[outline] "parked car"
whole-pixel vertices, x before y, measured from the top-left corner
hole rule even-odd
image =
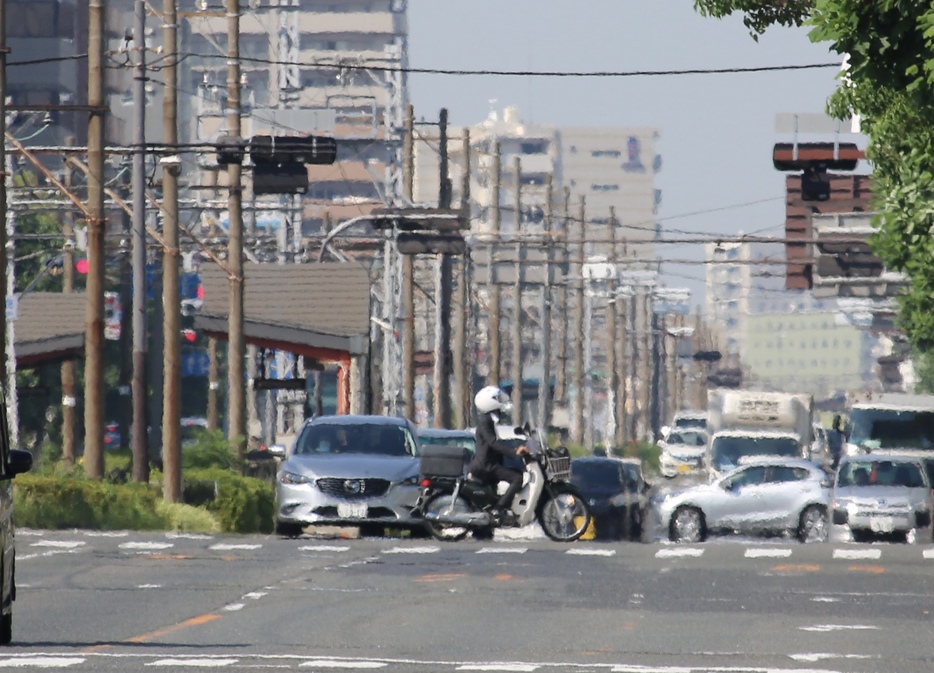
[[[698,473],[702,471],[707,441],[707,435],[705,431],[697,428],[689,429],[674,428],[669,433],[666,439],[659,442],[660,453],[659,460],[659,466],[662,476],[669,478],[684,474]]]
[[[421,529],[421,522],[411,516],[411,511],[418,497],[419,447],[415,426],[405,418],[377,416],[349,415],[345,416],[322,416],[306,421],[292,446],[288,449],[278,444],[268,450],[281,460],[276,479],[276,531],[283,536],[298,536],[308,524],[359,526],[363,535],[382,534],[386,527]]]
[[[874,539],[930,542],[932,538],[932,513],[934,509],[930,482],[923,461],[919,457],[888,454],[865,454],[843,457],[838,468],[832,496],[833,538],[843,541],[865,541]]]
[[[121,441],[121,437],[119,425],[117,422],[108,422],[105,424],[104,437],[104,448],[107,450],[113,450],[120,449]]]
[[[617,540],[628,539],[637,540],[641,537],[645,497],[647,486],[642,478],[641,465],[638,460],[633,461],[607,456],[589,456],[572,459],[570,481],[579,489],[589,505],[594,522],[596,539]]]
[[[656,501],[659,521],[666,528],[669,539],[676,542],[696,542],[705,540],[709,535],[724,533],[769,534],[793,534],[802,542],[826,541],[829,528],[828,514],[831,494],[831,474],[820,465],[801,459],[776,457],[752,459],[712,482],[668,493]]]
[[[196,443],[201,435],[207,430],[208,424],[207,419],[203,417],[184,417],[180,419],[181,431],[181,447],[191,446]]]

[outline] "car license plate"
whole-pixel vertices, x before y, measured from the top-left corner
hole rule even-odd
[[[692,469],[692,466],[687,464],[682,464],[677,466],[677,472],[680,473],[690,473]]]
[[[345,519],[357,519],[366,518],[368,513],[368,508],[366,504],[360,503],[339,503],[337,507],[338,517]]]
[[[870,527],[873,532],[882,533],[889,533],[894,531],[895,525],[894,517],[888,516],[875,516],[870,518]]]

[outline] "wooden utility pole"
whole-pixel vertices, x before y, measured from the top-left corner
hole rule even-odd
[[[541,317],[541,375],[538,392],[538,427],[546,431],[550,425],[551,411],[550,396],[551,362],[552,353],[551,304],[551,276],[554,259],[554,239],[552,234],[553,218],[553,177],[552,173],[547,173],[545,185],[545,202],[544,225],[546,233],[544,241],[546,248],[546,261],[542,292]]]
[[[414,256],[412,255],[402,255],[402,303],[403,307],[402,374],[404,413],[406,418],[414,420],[416,416],[415,394],[415,373],[414,354],[416,349],[415,336]],[[408,103],[404,122],[402,184],[405,205],[413,204],[414,197],[414,107]]]
[[[103,477],[104,467],[103,441],[104,437],[104,301],[104,235],[105,231],[104,186],[105,117],[106,105],[104,83],[105,21],[104,0],[88,0],[88,99],[89,111],[88,134],[88,163],[87,206],[90,216],[87,222],[87,257],[89,265],[86,282],[85,357],[85,426],[84,471],[88,477],[99,480]]]
[[[164,241],[163,260],[163,329],[165,342],[163,368],[163,442],[162,447],[164,471],[163,482],[163,497],[165,502],[176,503],[182,500],[181,441],[180,411],[181,397],[181,329],[179,275],[180,256],[178,210],[178,177],[181,165],[176,156],[165,158],[162,172],[163,186],[163,237]],[[176,0],[163,0],[163,44],[165,52],[163,119],[164,142],[170,149],[178,144],[177,115],[177,45]]]
[[[616,228],[615,208],[610,207],[609,212],[610,253],[609,261],[613,271],[613,276],[608,283],[610,295],[607,305],[606,318],[606,334],[607,338],[606,347],[607,360],[606,369],[609,395],[608,400],[608,412],[612,420],[611,426],[613,430],[612,436],[607,436],[608,448],[619,448],[622,444],[619,439],[620,418],[618,412],[619,407],[617,400],[621,393],[617,368],[617,299],[616,295],[618,272],[617,264],[618,260],[616,241]]]
[[[642,424],[641,439],[649,441],[651,432],[651,415],[653,392],[653,361],[654,353],[652,333],[653,326],[651,300],[652,289],[647,285],[640,288],[642,296],[641,301],[642,305],[639,318],[641,323],[641,330],[640,334],[642,345],[641,372],[641,415]]]
[[[512,397],[512,403],[515,410],[514,417],[518,422],[524,418],[523,407],[523,360],[522,337],[522,309],[523,277],[522,268],[523,246],[521,241],[522,225],[521,159],[517,155],[514,159],[514,230],[517,240],[515,247],[515,283],[513,295],[513,313],[511,323],[511,378],[513,382]]]
[[[76,378],[76,368],[74,359],[64,359],[61,368],[62,402],[62,461],[69,466],[73,465],[75,460],[75,452],[76,392],[75,386]],[[71,210],[66,210],[63,219],[63,235],[66,241],[63,251],[63,293],[70,294],[74,292],[75,269],[74,248],[74,216]],[[71,190],[74,173],[74,166],[66,161],[64,180],[65,188]],[[65,141],[65,145],[70,147],[74,145],[75,137],[69,136]],[[5,274],[0,273],[0,277],[5,279]],[[0,0],[1,7],[6,0]],[[0,227],[3,231],[5,237],[5,227]],[[0,246],[5,252],[5,245]]]
[[[470,358],[467,347],[467,334],[469,310],[468,275],[469,252],[459,258],[459,273],[456,283],[454,299],[452,348],[453,352],[452,362],[453,372],[453,420],[455,428],[466,428],[469,423],[470,412],[468,407],[469,391],[468,371]],[[469,221],[470,215],[470,137],[469,130],[465,129],[462,144],[463,161],[464,165],[461,189],[461,215]]]
[[[501,167],[500,144],[496,140],[493,150],[493,171],[492,182],[493,186],[491,231],[492,235],[488,249],[488,280],[490,293],[489,316],[489,332],[488,337],[489,351],[488,355],[489,363],[488,385],[500,386],[501,378],[501,351],[500,328],[501,295],[499,286],[496,281],[496,253],[499,243],[498,236],[501,230],[501,215],[500,200],[501,178]]]
[[[244,295],[242,188],[242,169],[240,163],[230,163],[228,167],[228,264],[230,269],[228,333],[228,438],[236,441],[237,458],[242,458],[245,452],[247,428],[246,419],[245,380]],[[241,138],[239,25],[240,17],[239,0],[226,0],[228,24],[227,120],[228,134],[235,138]]]
[[[575,394],[572,407],[571,430],[571,441],[577,445],[582,445],[584,436],[584,360],[584,314],[585,286],[584,277],[586,226],[586,204],[585,197],[581,195],[579,211],[579,237],[577,243],[577,260],[575,271],[577,283],[574,312],[570,327],[574,343],[574,388]]]
[[[436,336],[434,354],[434,376],[433,380],[434,414],[434,426],[438,428],[446,428],[450,426],[450,382],[449,373],[451,353],[451,308],[452,263],[450,254],[437,254],[438,274],[438,285],[436,289]],[[439,129],[440,159],[439,164],[439,208],[450,209],[452,198],[451,183],[448,172],[448,157],[447,138],[448,110],[443,108],[440,112]]]
[[[8,173],[9,169],[5,138],[7,129],[6,119],[7,111],[6,99],[8,90],[7,81],[7,58],[9,51],[6,40],[6,0],[0,0],[0,292],[5,302],[11,288],[7,285],[7,267],[8,263],[7,248],[8,239],[7,228],[8,202],[7,185],[11,177]],[[0,364],[3,368],[2,383],[8,380],[6,343],[7,337],[7,329],[6,310],[0,312]]]
[[[208,337],[208,351],[209,363],[208,380],[207,409],[206,413],[207,427],[211,431],[219,428],[219,417],[218,393],[220,386],[220,378],[218,356],[218,345],[216,337]]]

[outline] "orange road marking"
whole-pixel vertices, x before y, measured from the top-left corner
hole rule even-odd
[[[780,572],[816,572],[820,571],[820,565],[814,564],[780,564],[772,568],[773,571]]]
[[[427,583],[451,581],[467,577],[467,575],[462,573],[460,574],[444,574],[426,575],[416,579],[415,582]]]
[[[873,565],[852,565],[848,567],[848,570],[855,572],[862,572],[876,574],[883,574],[887,572],[885,568],[881,566]]]
[[[176,554],[175,555],[169,554],[151,554],[149,555],[141,555],[137,558],[153,560],[186,560],[192,558],[191,556]]]
[[[87,648],[81,651],[84,653],[93,653],[108,648],[117,646],[123,643],[144,643],[149,642],[155,639],[189,627],[201,625],[220,619],[222,615],[215,613],[210,613],[194,617],[169,627],[130,638],[120,642],[104,643]]]

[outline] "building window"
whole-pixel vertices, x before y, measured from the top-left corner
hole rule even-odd
[[[530,155],[537,154],[546,154],[548,150],[548,142],[543,140],[538,141],[527,141],[520,143],[520,153]]]
[[[619,189],[619,185],[613,184],[604,184],[600,185],[594,184],[590,186],[592,191],[603,191],[601,192],[618,191]]]
[[[601,157],[618,158],[623,154],[618,150],[595,150],[591,152],[592,157],[599,158]]]

